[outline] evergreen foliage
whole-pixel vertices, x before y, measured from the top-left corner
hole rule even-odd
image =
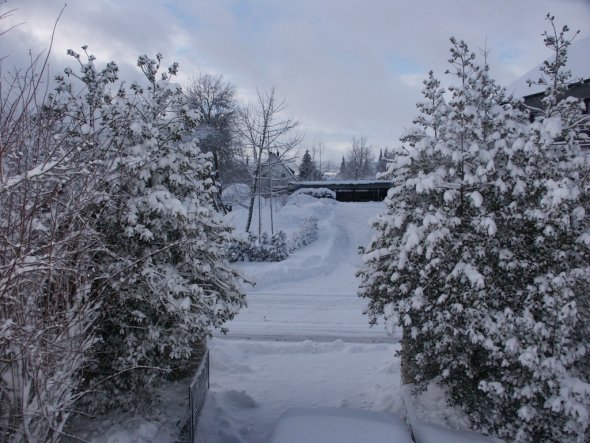
[[[377,234],[364,252],[360,295],[369,299],[368,314],[373,322],[381,316],[403,328],[402,371],[405,380],[423,387],[433,380],[446,387],[451,402],[467,411],[476,429],[520,442],[551,442],[586,441],[590,409],[589,358],[586,343],[590,325],[588,290],[590,286],[588,163],[579,146],[586,123],[577,100],[563,98],[569,76],[563,70],[568,42],[565,29],[545,36],[545,44],[554,51],[554,60],[542,68],[548,87],[542,115],[531,125],[517,103],[513,103],[493,81],[485,64],[481,65],[464,42],[451,39],[450,72],[456,80],[448,101],[432,73],[428,75],[415,124],[402,139],[404,145],[386,171],[395,184],[386,198],[387,211],[374,222]]]
[[[290,252],[293,252],[311,243],[317,239],[318,235],[318,219],[314,217],[310,217],[304,221],[298,229],[293,234],[289,242]]]
[[[270,236],[264,231],[260,237],[250,233],[246,239],[238,239],[234,240],[229,249],[229,257],[232,262],[240,261],[263,262],[276,262],[285,260],[290,254],[315,241],[318,235],[318,226],[316,218],[310,218],[305,220],[297,230],[288,238],[284,232],[280,231]]]
[[[78,109],[79,118],[101,116],[81,127],[79,137],[86,131],[96,135],[109,150],[107,173],[98,185],[100,194],[84,216],[96,221],[96,229],[105,245],[94,281],[93,297],[101,303],[98,336],[100,340],[95,346],[93,365],[86,371],[89,384],[99,383],[101,388],[87,398],[93,408],[126,405],[146,396],[156,380],[166,376],[175,368],[188,362],[194,345],[207,336],[211,328],[220,326],[234,315],[244,303],[238,284],[239,276],[225,263],[226,249],[232,238],[231,231],[213,207],[217,191],[212,182],[210,155],[202,153],[190,136],[199,116],[186,105],[186,96],[171,82],[179,67],[174,63],[165,73],[160,73],[161,54],[154,59],[140,56],[137,62],[146,79],[145,84],[133,82],[127,91],[122,83],[113,95],[108,88],[117,81],[117,66],[112,62],[102,74],[96,69],[92,55],[83,63],[79,54],[69,51],[80,62],[81,75],[66,69],[66,76],[59,77],[57,90],[53,100],[55,111]],[[89,90],[85,100],[79,100],[70,93],[77,88],[76,78]]]
[[[310,181],[319,179],[319,172],[316,167],[315,163],[313,162],[310,154],[308,150],[306,150],[301,163],[299,167],[298,175],[301,180],[305,180]]]
[[[379,156],[376,165],[375,170],[376,168],[376,173],[379,174],[384,173],[387,169],[387,164],[384,155],[383,149],[381,149],[379,153]],[[387,148],[385,152],[387,153]]]

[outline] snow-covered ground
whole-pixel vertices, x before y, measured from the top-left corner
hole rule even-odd
[[[346,343],[340,340],[329,342],[316,342],[309,340],[298,342],[255,340],[226,340],[214,339],[211,344],[211,385],[206,404],[199,422],[197,441],[207,443],[265,442],[278,418],[290,407],[343,407],[359,409],[385,411],[399,411],[402,406],[399,394],[399,361],[392,356],[397,345],[391,344]]]
[[[367,303],[356,295],[358,283],[355,274],[361,262],[357,247],[367,245],[371,236],[370,220],[384,209],[383,203],[345,203],[299,195],[293,197],[275,215],[275,228],[291,232],[310,216],[319,218],[319,239],[280,263],[242,263],[236,264],[245,276],[257,282],[255,288],[246,288],[248,305],[228,326],[228,336],[216,336],[210,341],[211,357],[211,386],[198,429],[198,441],[205,443],[250,443],[267,441],[276,422],[284,412],[294,408],[347,408],[390,413],[404,419],[410,419],[420,437],[419,443],[449,442],[474,443],[491,441],[474,433],[449,431],[448,425],[466,427],[466,419],[446,406],[443,394],[432,387],[416,401],[400,385],[400,366],[395,353],[399,346],[397,334],[388,335],[383,325],[369,326],[367,317],[362,314]],[[229,217],[239,230],[244,226],[246,210],[236,210]],[[266,207],[264,222],[268,222],[269,215]],[[256,217],[252,226],[258,226]]]
[[[211,386],[199,423],[197,439],[200,443],[261,443],[267,441],[276,422],[284,412],[293,408],[349,408],[355,410],[384,412],[412,422],[419,443],[450,442],[475,443],[491,441],[475,434],[451,432],[445,429],[451,426],[466,427],[466,420],[446,406],[443,395],[434,388],[415,401],[400,384],[399,359],[394,355],[399,346],[397,334],[388,335],[383,324],[370,327],[363,313],[366,302],[357,296],[357,281],[355,274],[361,262],[357,247],[368,244],[371,234],[370,219],[383,210],[383,203],[345,203],[299,195],[289,199],[284,206],[274,208],[275,230],[294,231],[309,217],[318,217],[319,239],[293,254],[281,263],[236,263],[240,271],[257,285],[246,287],[248,305],[228,326],[228,335],[216,335],[210,340],[211,370]],[[89,424],[82,436],[96,443],[157,442],[175,442],[187,409],[186,386],[178,382],[161,388],[160,400],[152,412],[124,423],[102,423],[102,431]],[[245,208],[235,207],[227,219],[242,231],[247,214]],[[266,205],[263,225],[268,226],[270,216]],[[86,425],[80,421],[78,430]],[[430,421],[437,425],[423,425]],[[255,215],[253,226],[258,223]]]
[[[299,195],[292,199],[275,214],[276,228],[292,233],[307,217],[314,216],[319,219],[319,239],[279,263],[242,263],[236,264],[244,275],[256,282],[256,287],[246,288],[248,305],[228,326],[229,332],[226,337],[215,336],[210,342],[211,356],[211,385],[204,411],[199,423],[198,441],[209,443],[244,442],[265,442],[276,421],[287,409],[295,407],[343,407],[368,410],[400,412],[403,408],[399,391],[399,362],[395,355],[397,340],[389,336],[382,325],[370,327],[363,311],[366,303],[356,295],[357,288],[356,271],[361,262],[357,247],[368,244],[371,234],[369,220],[383,210],[383,203],[345,203]],[[240,229],[246,212],[236,209],[230,216],[233,223]],[[262,216],[269,218],[268,206]]]
[[[367,317],[363,315],[366,302],[357,296],[357,282],[355,274],[361,262],[357,247],[368,244],[371,233],[368,221],[383,210],[383,203],[342,203],[329,199],[316,199],[304,194],[293,197],[276,215],[276,229],[282,229],[288,233],[293,231],[307,218],[314,216],[319,219],[319,229],[318,240],[293,254],[284,261],[273,263],[237,263],[238,267],[246,277],[256,282],[255,288],[246,288],[248,307],[240,312],[235,320],[228,324],[229,337],[286,339],[290,340],[307,338],[327,340],[340,338],[349,341],[392,341],[382,326],[369,327]],[[246,211],[240,210],[230,214],[232,222],[241,228]],[[263,213],[263,220],[268,222],[268,207]]]

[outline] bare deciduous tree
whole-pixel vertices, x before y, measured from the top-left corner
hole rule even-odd
[[[365,178],[372,175],[374,156],[371,148],[368,144],[366,136],[353,137],[352,144],[347,151],[346,158],[345,178],[356,179]]]
[[[263,166],[263,159],[267,161],[269,171],[273,167],[271,153],[276,153],[278,160],[285,159],[289,152],[293,150],[300,142],[302,137],[294,132],[300,123],[292,117],[284,115],[287,107],[285,100],[277,100],[274,86],[270,92],[257,91],[257,103],[244,108],[241,114],[240,131],[244,145],[251,151],[253,160],[253,167],[251,187],[251,194],[246,229],[246,233],[250,230],[256,197],[261,195],[261,173]],[[259,236],[261,233],[261,205],[259,197],[258,201],[259,209],[258,225]],[[272,199],[272,177],[269,177],[270,195]],[[271,230],[273,220],[272,203],[271,199]]]
[[[100,303],[89,296],[93,282],[94,257],[102,251],[102,245],[93,225],[96,219],[84,218],[89,206],[97,196],[96,184],[108,166],[103,161],[104,150],[95,146],[96,136],[89,128],[100,115],[81,115],[76,108],[58,110],[47,105],[51,100],[43,80],[46,72],[48,52],[45,57],[36,57],[26,69],[3,75],[0,91],[0,441],[57,441],[61,436],[75,401],[82,393],[79,389],[81,372],[88,359],[88,352],[93,344],[93,328]]]
[[[222,75],[215,76],[206,73],[191,79],[186,90],[189,107],[196,110],[200,113],[199,122],[200,124],[196,131],[201,149],[206,152],[211,152],[213,156],[213,165],[216,176],[224,183],[231,183],[240,176],[240,170],[244,168],[241,159],[241,146],[237,139],[236,126],[239,107],[235,87],[232,83],[225,81]]]

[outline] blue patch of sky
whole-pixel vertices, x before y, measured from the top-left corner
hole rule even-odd
[[[279,22],[281,15],[279,5],[259,5],[256,1],[248,0],[234,0],[229,3],[229,8],[232,13],[238,20],[239,25],[242,31],[254,33],[254,34],[266,31],[274,23]]]
[[[420,73],[426,70],[419,64],[411,59],[400,54],[395,53],[391,53],[385,56],[385,62],[387,67],[392,71],[400,75],[404,75]]]
[[[164,0],[162,4],[181,24],[188,28],[194,27],[199,25],[199,20],[193,14],[189,14],[186,10],[176,4],[174,1]]]
[[[521,60],[524,54],[523,51],[516,49],[504,49],[506,50],[499,51],[498,58],[500,62],[504,63],[508,63],[508,64],[517,62]]]
[[[167,0],[162,0],[161,3],[164,8],[184,27],[188,29],[194,28],[199,26],[199,20],[195,15],[191,14],[184,9],[173,1]],[[193,48],[185,46],[180,46],[173,49],[177,56],[186,56],[192,53],[194,50]]]
[[[246,0],[233,0],[230,5],[230,9],[234,16],[238,18],[244,18],[249,17],[252,13],[252,8],[250,2]]]

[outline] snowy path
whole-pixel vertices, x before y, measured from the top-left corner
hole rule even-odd
[[[247,289],[249,306],[227,325],[231,332],[226,336],[214,336],[209,343],[211,360],[210,387],[198,426],[197,439],[198,443],[266,443],[278,418],[289,408],[347,408],[392,413],[402,418],[406,415],[400,380],[399,360],[395,355],[400,346],[397,337],[388,337],[382,325],[371,328],[362,312],[366,303],[356,296],[357,284],[355,273],[362,261],[356,248],[369,242],[371,232],[367,222],[383,208],[381,203],[340,203],[329,200],[292,198],[277,217],[278,229],[291,230],[313,215],[320,219],[318,240],[280,263],[248,263],[240,265],[241,271],[258,281],[256,287]],[[162,385],[156,402],[147,415],[129,419],[117,419],[94,424],[79,419],[76,434],[94,443],[174,442],[178,440],[179,427],[187,411],[186,380]],[[419,401],[411,400],[412,406],[413,426],[420,443],[494,443],[474,434],[445,430],[449,423],[466,429],[466,419],[450,410],[441,391],[428,389]],[[235,210],[233,221],[243,222],[244,215]]]
[[[381,203],[346,204],[329,201],[316,205],[314,214],[320,218],[318,240],[280,263],[246,263],[240,265],[241,271],[256,281],[256,288],[247,289],[248,308],[242,310],[235,320],[227,324],[229,331],[228,337],[287,340],[308,339],[326,340],[339,338],[346,341],[379,342],[393,342],[382,326],[369,327],[367,317],[362,313],[367,303],[356,295],[358,285],[355,274],[361,262],[357,247],[366,245],[370,239],[369,220],[384,209]]]
[[[326,199],[299,207],[284,207],[281,214],[286,229],[298,225],[305,218],[313,215],[319,218],[319,239],[280,263],[241,263],[239,269],[257,282],[255,288],[246,288],[248,305],[234,320],[226,325],[229,329],[227,336],[216,336],[210,341],[211,357],[211,387],[199,426],[198,441],[205,443],[256,443],[266,441],[275,421],[286,409],[294,407],[345,407],[403,413],[399,392],[399,361],[394,355],[398,347],[397,340],[387,335],[383,326],[370,327],[363,311],[367,303],[356,295],[358,283],[355,274],[361,262],[357,247],[368,244],[371,233],[368,221],[383,209],[383,203],[344,204]]]
[[[388,412],[404,418],[406,414],[400,382],[399,359],[394,355],[400,346],[397,337],[388,337],[382,325],[370,328],[366,317],[362,313],[366,303],[356,296],[357,284],[355,274],[362,260],[357,252],[358,246],[369,244],[371,233],[368,221],[383,209],[382,203],[340,203],[324,199],[317,201],[294,201],[281,210],[279,230],[292,228],[311,215],[319,217],[319,239],[281,263],[245,263],[238,267],[257,281],[257,287],[247,290],[248,306],[228,325],[230,333],[226,336],[216,336],[210,341],[211,363],[211,385],[198,427],[197,441],[201,443],[262,443],[267,441],[277,419],[288,409],[301,407],[346,408]],[[474,434],[445,430],[447,422],[466,425],[461,416],[453,415],[440,391],[428,389],[420,401],[411,401],[412,421],[421,443],[493,443],[488,439]],[[438,423],[444,426],[425,424]]]

